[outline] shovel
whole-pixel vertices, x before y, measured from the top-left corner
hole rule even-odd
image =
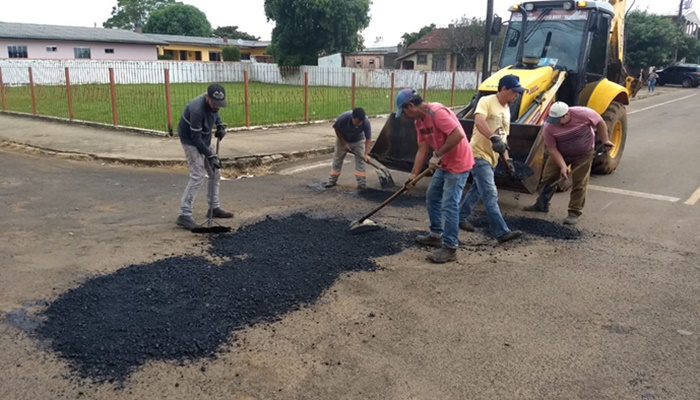
[[[557,179],[557,180],[543,188],[540,192],[537,199],[537,203],[538,207],[542,210],[546,210],[548,207],[549,199],[551,198],[550,194],[556,187],[558,185],[568,178],[561,177]],[[603,154],[608,150],[605,147],[601,146],[595,149],[596,150],[593,156],[594,158]],[[587,164],[583,163],[578,166],[571,170],[571,172],[567,175],[572,175],[581,168]]]
[[[415,186],[416,183],[431,172],[430,168],[427,168],[412,180],[406,182],[403,187],[393,194],[381,204],[366,215],[350,224],[350,233],[354,235],[378,230],[382,227],[368,218],[380,210],[393,201],[398,197],[409,190],[410,187]]]
[[[207,215],[208,217],[205,227],[204,225],[192,229],[191,232],[196,233],[226,233],[231,231],[231,227],[224,226],[214,223],[213,219],[214,201],[214,195],[215,183],[214,179],[215,169],[213,165],[209,165],[212,173],[208,180],[209,206]],[[217,158],[219,153],[219,144],[221,139],[217,137],[216,152]],[[209,162],[206,159],[205,162]]]
[[[368,164],[374,167],[376,173],[382,189],[386,189],[396,187],[392,177],[390,172],[387,168],[377,161],[372,159],[371,157],[367,157],[369,158]],[[353,156],[363,158],[364,160],[364,156],[359,155],[353,151]]]

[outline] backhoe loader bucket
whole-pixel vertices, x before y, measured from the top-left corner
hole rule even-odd
[[[510,148],[509,155],[514,160],[517,172],[518,166],[525,165],[531,169],[532,174],[520,174],[525,177],[520,180],[513,180],[503,173],[496,173],[496,183],[498,188],[526,193],[535,193],[538,188],[544,163],[544,143],[540,131],[543,126],[511,123],[508,144]],[[405,172],[411,172],[417,148],[417,137],[413,121],[407,119],[397,118],[393,112],[385,124],[371,150],[370,155],[388,168]],[[474,121],[470,119],[459,119],[468,139],[471,137]],[[502,168],[500,162],[498,168]]]

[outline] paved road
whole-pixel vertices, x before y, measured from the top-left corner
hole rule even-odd
[[[700,203],[694,195],[700,184],[696,153],[698,142],[693,106],[698,90],[679,91],[636,102],[630,107],[630,134],[621,167],[614,175],[595,177],[577,240],[563,241],[532,235],[502,247],[483,232],[461,234],[460,262],[444,267],[425,262],[426,249],[411,247],[399,253],[378,258],[378,271],[344,274],[313,304],[283,316],[278,322],[258,324],[230,333],[236,344],[216,357],[185,363],[153,361],[137,369],[121,389],[109,384],[94,385],[77,378],[68,364],[32,335],[33,318],[49,303],[95,276],[110,275],[129,266],[189,254],[208,256],[206,239],[175,228],[172,223],[186,175],[185,171],[128,168],[0,152],[0,227],[5,233],[0,249],[0,333],[0,386],[3,399],[152,399],[320,399],[696,399],[700,390],[700,312],[700,250]],[[222,182],[222,203],[238,212],[231,224],[245,232],[247,224],[300,211],[311,211],[314,216],[357,217],[377,204],[354,195],[351,163],[346,165],[339,188],[321,191],[316,184],[327,177],[328,157],[281,166],[275,175]],[[415,202],[383,209],[375,219],[389,229],[408,232],[425,229],[427,223],[420,192],[425,182],[411,196]],[[535,197],[502,191],[503,213],[515,219],[528,215],[518,209]],[[556,195],[548,229],[554,229],[565,214],[567,195]],[[260,249],[262,253],[297,245],[299,239],[279,230],[279,249]],[[314,251],[333,257],[341,244],[330,242]],[[204,198],[197,199],[197,218],[204,216]],[[344,250],[338,256],[345,260],[353,254]]]

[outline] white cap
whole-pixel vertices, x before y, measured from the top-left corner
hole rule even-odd
[[[547,123],[558,124],[561,118],[569,112],[569,106],[565,103],[560,101],[554,103],[551,107],[549,111],[548,117],[546,120]]]

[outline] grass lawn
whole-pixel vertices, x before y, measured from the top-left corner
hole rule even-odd
[[[167,131],[167,115],[165,85],[161,84],[116,85],[118,125],[162,131]],[[249,83],[249,104],[250,124],[254,126],[279,123],[304,121],[304,86],[281,85],[258,83]],[[112,105],[109,85],[72,85],[73,119],[112,124]],[[341,113],[350,109],[352,104],[352,88],[325,87],[311,86],[309,90],[309,120],[333,119]],[[37,112],[41,115],[65,118],[69,117],[66,86],[35,86]],[[356,88],[355,106],[364,108],[369,116],[390,113],[393,102],[390,89]],[[219,112],[228,127],[245,126],[244,87],[242,83],[223,83],[227,91],[229,107]],[[206,91],[208,83],[171,84],[172,110],[174,129],[187,102]],[[32,113],[31,93],[29,87],[5,87],[6,106],[9,111]],[[427,101],[451,105],[451,90],[427,90]],[[472,98],[474,90],[455,90],[454,105],[464,105]]]

